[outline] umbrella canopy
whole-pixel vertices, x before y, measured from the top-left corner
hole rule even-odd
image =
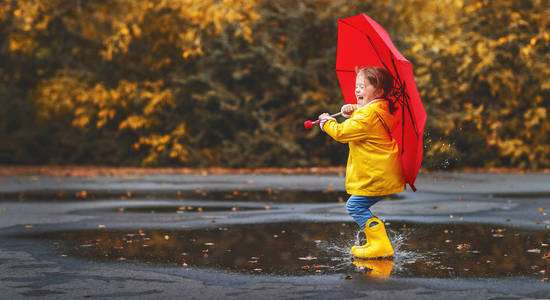
[[[336,70],[341,89],[346,103],[356,104],[355,89],[355,66],[368,67],[372,66],[383,67],[392,73],[395,82],[393,91],[388,97],[396,102],[399,109],[393,114],[401,120],[399,127],[392,132],[392,137],[397,140],[402,156],[405,180],[415,192],[414,183],[421,165],[423,150],[423,135],[426,118],[426,114],[415,84],[412,65],[395,47],[388,34],[379,24],[365,14],[354,16],[338,20],[338,36]]]

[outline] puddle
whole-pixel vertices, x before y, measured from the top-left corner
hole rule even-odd
[[[188,212],[209,212],[238,211],[261,210],[265,210],[269,208],[261,207],[232,206],[206,206],[202,205],[200,206],[134,206],[113,208],[107,211],[112,211],[122,213],[176,213],[178,214]]]
[[[191,200],[237,201],[248,202],[252,201],[257,202],[301,203],[324,203],[345,202],[350,197],[345,191],[319,191],[277,190],[267,189],[263,191],[237,190],[219,191],[195,190],[196,191],[146,192],[131,191],[121,192],[106,192],[82,191],[74,192],[45,190],[43,191],[34,191],[11,194],[9,193],[0,194],[0,201],[51,201],[55,202],[60,201],[84,201],[108,199],[134,200],[137,199],[168,199]],[[404,199],[404,197],[396,194],[388,196],[386,200],[395,200]]]
[[[412,277],[449,278],[527,276],[540,280],[548,277],[550,259],[548,258],[550,235],[548,231],[531,230],[482,224],[416,224],[395,222],[387,226],[396,252],[394,260],[354,261],[348,253],[349,249],[361,236],[356,225],[351,223],[287,223],[253,224],[224,227],[187,230],[162,230],[158,229],[129,231],[104,229],[100,230],[55,232],[18,236],[22,238],[45,239],[58,250],[60,255],[83,258],[90,262],[142,263],[158,266],[170,266],[182,268],[205,267],[244,273],[262,273],[282,275],[299,275],[348,273],[357,271],[375,276]]]

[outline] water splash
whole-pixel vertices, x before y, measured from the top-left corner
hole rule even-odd
[[[318,241],[317,246],[322,254],[328,259],[333,262],[339,262],[333,266],[333,270],[336,271],[342,272],[354,270],[364,272],[364,268],[356,268],[353,264],[354,258],[349,249],[353,246],[363,245],[366,240],[365,236],[362,230],[357,230],[354,239],[339,239],[335,241]],[[414,251],[406,250],[407,242],[414,230],[399,231],[388,229],[388,235],[391,243],[394,249],[393,263],[394,261],[393,272],[400,272],[406,269],[406,265],[415,263],[419,260],[424,259],[423,255]]]
[[[333,268],[334,271],[348,271],[353,269],[352,266],[353,258],[350,252],[350,248],[354,245],[354,241],[347,239],[338,239],[335,241],[317,241],[316,245],[325,258],[334,263]]]
[[[396,231],[390,229],[389,232],[390,241],[394,249],[394,272],[399,272],[403,271],[406,267],[406,265],[415,263],[419,260],[423,259],[424,257],[422,254],[414,251],[406,250],[408,243],[409,237],[413,234],[414,230],[406,230]]]

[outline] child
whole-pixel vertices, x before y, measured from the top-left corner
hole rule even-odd
[[[357,106],[349,104],[343,106],[341,110],[344,115],[350,115],[346,121],[339,123],[327,113],[323,113],[319,117],[321,129],[338,142],[349,143],[349,153],[346,171],[346,192],[351,195],[346,204],[347,211],[354,218],[366,235],[368,241],[365,245],[351,247],[351,253],[357,258],[368,258],[391,257],[394,253],[386,232],[383,222],[372,214],[368,208],[387,195],[403,191],[405,187],[400,155],[396,141],[390,135],[391,131],[399,124],[392,114],[394,110],[393,103],[386,98],[393,88],[393,77],[386,69],[376,67],[356,68],[356,86],[355,93],[357,101]]]

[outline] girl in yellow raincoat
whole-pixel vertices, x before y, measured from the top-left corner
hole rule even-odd
[[[350,118],[340,124],[326,112],[319,116],[321,129],[338,142],[349,143],[349,153],[346,171],[346,192],[351,195],[346,204],[347,211],[351,215],[366,234],[367,241],[365,245],[351,247],[351,253],[357,258],[376,258],[393,256],[394,252],[386,232],[383,222],[372,214],[369,208],[378,201],[388,195],[403,191],[405,187],[400,155],[397,143],[391,136],[391,131],[398,125],[398,121],[393,117],[393,103],[386,98],[393,88],[393,77],[387,70],[377,67],[355,68],[357,73],[355,94],[357,101],[357,105],[346,104],[342,108],[343,115]]]

